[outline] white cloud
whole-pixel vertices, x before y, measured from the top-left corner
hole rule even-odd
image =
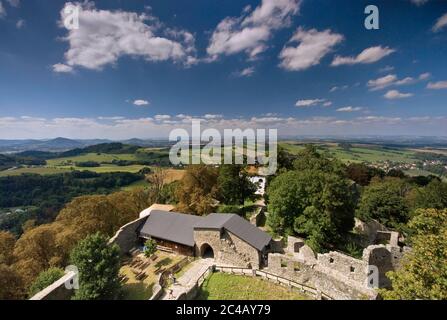
[[[393,74],[394,75],[389,74],[389,75],[373,80],[369,80],[367,84],[368,87],[372,88],[372,90],[376,90],[384,88],[391,85],[395,83],[397,79],[397,76]]]
[[[329,107],[333,104],[332,103],[331,101],[326,101],[328,102],[324,102],[323,105],[325,107]]]
[[[394,66],[390,66],[388,65],[384,67],[379,69],[378,72],[380,73],[384,73],[392,71],[395,69]]]
[[[105,116],[101,116],[97,118],[100,120],[121,120],[125,119],[125,117],[119,116],[111,116],[109,117]]]
[[[16,28],[19,29],[21,29],[25,27],[26,25],[26,21],[22,19],[19,19],[16,24]]]
[[[447,27],[447,13],[446,13],[440,17],[436,22],[432,29],[433,32],[437,32],[444,28],[446,25]]]
[[[146,106],[150,104],[149,101],[141,99],[136,99],[138,100],[134,100],[133,104],[137,106]]]
[[[420,80],[425,80],[429,78],[430,78],[431,74],[428,72],[421,74],[420,75],[418,78]]]
[[[171,119],[171,116],[169,115],[155,115],[154,118],[155,120],[160,121],[167,120]]]
[[[339,108],[335,111],[340,112],[354,112],[363,110],[365,108],[360,107],[356,107],[348,106],[346,107]]]
[[[80,29],[68,30],[68,34],[63,39],[69,44],[69,48],[65,53],[65,64],[71,67],[81,67],[96,70],[100,70],[107,65],[116,63],[121,56],[141,57],[148,61],[165,61],[170,60],[188,65],[196,62],[195,53],[194,36],[186,31],[166,28],[154,17],[146,13],[138,14],[133,12],[101,10],[95,8],[93,2],[85,2],[77,5],[82,5],[79,19]],[[64,11],[65,7],[72,4],[69,1],[61,11],[60,25],[62,28],[65,15]]]
[[[435,89],[433,90],[442,89],[447,89],[447,81],[439,81],[437,82],[429,82],[427,86],[428,89]]]
[[[303,100],[298,100],[295,104],[296,107],[308,107],[317,105],[325,103],[324,104],[328,103],[329,102],[325,100],[327,99],[305,99]]]
[[[334,86],[328,91],[332,93],[333,92],[339,91],[341,90],[345,90],[349,88],[349,85],[345,85],[341,86]]]
[[[411,93],[402,93],[397,90],[390,90],[383,96],[387,99],[392,99],[390,100],[396,99],[407,98],[413,96],[413,94]]]
[[[0,18],[2,18],[6,16],[6,11],[1,1],[0,2]]]
[[[91,139],[92,138],[126,139],[138,137],[143,138],[159,138],[166,139],[173,128],[182,128],[191,131],[191,120],[205,117],[194,117],[190,115],[183,115],[187,120],[183,121],[177,115],[166,120],[158,121],[153,118],[127,118],[110,116],[103,119],[95,118],[56,118],[50,119],[31,117],[0,117],[0,136],[5,139],[19,139],[34,138],[38,139],[62,136],[69,138]],[[303,118],[272,116],[267,116],[242,118],[224,118],[212,119],[202,122],[203,130],[211,127],[222,131],[229,128],[260,128],[264,129],[275,128],[284,135],[310,134],[314,135],[381,134],[427,134],[440,135],[445,134],[445,128],[447,124],[447,117],[434,117],[422,116],[405,118],[374,115],[353,118],[348,120],[334,117],[317,117]]]
[[[229,55],[244,52],[252,59],[267,49],[267,41],[271,38],[273,31],[289,26],[291,17],[299,12],[301,0],[262,0],[261,4],[252,11],[250,6],[245,7],[241,16],[237,17],[227,17],[218,24],[211,37],[207,50],[210,60],[215,60],[221,55]]]
[[[61,63],[57,63],[52,66],[54,72],[61,73],[69,73],[73,71],[73,69],[72,67]]]
[[[219,114],[206,114],[202,117],[209,120],[212,119],[219,119],[223,118],[223,115]]]
[[[428,2],[428,0],[410,0],[411,2],[417,6],[421,6]]]
[[[427,72],[421,74],[416,78],[410,77],[406,77],[402,79],[398,79],[398,77],[394,74],[390,74],[380,78],[373,80],[368,80],[367,86],[373,91],[382,89],[391,86],[398,86],[414,84],[420,81],[426,80],[432,75]]]
[[[253,67],[248,67],[241,70],[234,72],[233,75],[237,77],[248,77],[252,76],[255,71],[255,68]]]
[[[371,47],[364,50],[356,56],[343,57],[341,56],[336,56],[332,62],[332,66],[348,65],[361,64],[368,64],[376,62],[389,55],[396,51],[396,50],[388,47],[376,46],[375,47]]]
[[[312,66],[319,64],[322,58],[330,52],[338,43],[342,42],[344,38],[343,35],[335,33],[328,29],[321,32],[315,29],[305,30],[300,27],[290,39],[288,43],[300,43],[296,46],[285,46],[280,53],[279,57],[281,60],[280,66],[286,70],[293,71],[304,70]]]

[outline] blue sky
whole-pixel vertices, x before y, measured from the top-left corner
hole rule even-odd
[[[190,1],[156,0],[115,0],[82,2],[78,30],[67,30],[63,25],[65,7],[69,5],[68,1],[0,0],[0,139],[69,137],[74,138],[97,138],[166,137],[172,128],[187,127],[193,117],[203,119],[203,125],[220,129],[240,127],[277,128],[279,135],[393,135],[397,134],[447,136],[447,1],[423,0],[395,0],[391,1],[265,0],[198,0]],[[380,30],[366,30],[364,26],[364,9],[369,3],[379,7]]]

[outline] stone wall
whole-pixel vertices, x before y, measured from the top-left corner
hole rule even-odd
[[[391,283],[386,274],[387,272],[397,270],[400,266],[400,262],[404,255],[409,250],[409,247],[402,247],[390,245],[371,245],[366,248],[363,253],[363,260],[369,265],[376,266],[378,269],[379,283],[379,287],[390,287]]]
[[[236,266],[258,268],[260,267],[260,263],[261,255],[256,248],[252,247],[244,241],[233,234],[227,231],[200,229],[194,229],[194,237],[196,245],[196,256],[202,256],[203,252],[200,252],[205,244],[209,245],[213,250],[215,258],[217,262]]]
[[[301,284],[314,288],[318,291],[323,293],[332,299],[343,300],[375,299],[376,295],[375,291],[366,287],[362,284],[336,273],[332,272],[325,267],[318,264],[313,265],[304,263],[297,260],[291,255],[281,254],[269,254],[269,267],[265,270],[270,273],[275,274]]]
[[[139,239],[138,235],[137,230],[145,221],[148,217],[144,217],[135,220],[121,227],[113,237],[109,240],[109,244],[116,244],[120,247],[122,256],[128,252],[138,244]]]
[[[317,254],[317,263],[320,268],[335,275],[349,279],[357,282],[361,284],[365,284],[367,280],[368,270],[368,266],[367,262],[346,255],[338,252],[331,252],[324,254]]]
[[[311,248],[306,245],[303,239],[288,236],[287,245],[284,249],[284,254],[269,254],[268,261],[268,271],[300,283],[311,286],[331,296],[335,299],[355,299],[372,298],[376,296],[374,288],[390,287],[390,280],[386,277],[387,272],[395,270],[400,267],[400,262],[405,252],[410,249],[398,245],[399,233],[388,231],[376,231],[374,241],[386,242],[386,245],[371,245],[364,249],[362,259],[358,259],[339,252],[333,251],[328,253],[315,255]]]
[[[68,272],[61,278],[32,297],[30,300],[69,300],[74,294],[74,289],[67,289],[65,285],[66,283],[70,283],[76,276],[76,272]]]

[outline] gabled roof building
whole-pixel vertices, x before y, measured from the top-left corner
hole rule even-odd
[[[156,240],[160,246],[167,247],[179,253],[203,257],[212,257],[219,263],[248,267],[259,268],[263,262],[263,258],[270,249],[271,236],[236,214],[222,214],[214,213],[204,217],[159,210],[152,210],[138,230],[139,237],[145,239],[151,238]]]

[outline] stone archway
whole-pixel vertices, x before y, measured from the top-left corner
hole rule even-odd
[[[200,256],[203,258],[214,258],[214,251],[212,247],[209,244],[205,243],[201,245],[200,252]]]

